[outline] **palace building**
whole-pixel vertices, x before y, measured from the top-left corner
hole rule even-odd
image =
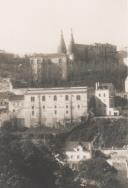
[[[67,51],[63,35],[62,31],[61,33],[60,43],[59,46],[58,51],[57,53],[45,54],[35,54],[30,57],[30,61],[32,77],[33,81],[36,83],[42,82],[43,80],[46,81],[52,81],[53,79],[56,80],[66,80],[68,75],[68,60]]]
[[[61,30],[60,43],[57,52],[58,53],[46,54],[33,54],[30,58],[31,71],[32,75],[32,79],[34,82],[39,84],[41,82],[56,80],[65,81],[67,80],[71,73],[72,71],[74,75],[82,74],[80,73],[87,68],[87,64],[99,64],[99,63],[103,64],[103,60],[105,59],[106,63],[110,63],[112,58],[116,63],[117,59],[117,50],[116,46],[109,44],[103,44],[97,43],[90,45],[84,44],[80,44],[76,43],[72,31],[71,32],[70,42],[68,47],[67,48],[65,42],[64,38],[63,33]]]
[[[80,122],[82,118],[87,116],[88,107],[87,92],[87,87],[67,87],[63,88],[32,88],[24,90],[22,95],[20,94],[16,94],[12,96],[11,97],[9,101],[9,112],[13,114],[15,118],[21,119],[22,123],[24,120],[24,125],[28,127],[35,126],[40,126],[38,125],[53,127],[59,127],[63,126],[67,123]]]

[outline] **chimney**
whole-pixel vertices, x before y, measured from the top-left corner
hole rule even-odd
[[[95,87],[96,91],[98,88],[98,82],[96,82]]]

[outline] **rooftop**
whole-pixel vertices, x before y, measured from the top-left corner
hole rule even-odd
[[[9,100],[12,101],[19,100],[23,100],[24,99],[24,95],[18,95],[12,94],[9,96]]]
[[[66,54],[60,53],[53,53],[45,54],[39,53],[41,54],[34,54],[30,57],[33,58],[41,57],[44,58],[57,58],[60,57],[58,58],[62,57],[66,57]]]
[[[97,82],[96,85],[96,89],[107,89],[105,90],[110,89],[114,89],[114,87],[112,83],[101,83]]]
[[[10,92],[0,92],[0,99],[8,99],[10,96],[11,95],[13,94]]]
[[[25,94],[27,94],[34,93],[32,94],[37,93],[53,93],[51,92],[55,93],[53,92],[57,93],[57,92],[61,93],[72,92],[70,93],[75,92],[83,92],[87,91],[87,87],[86,86],[84,87],[64,87],[50,88],[29,88],[27,89]]]
[[[79,146],[82,146],[84,150],[88,150],[89,148],[89,144],[90,146],[91,142],[86,142],[72,141],[67,141],[65,145],[64,150],[69,151],[73,151],[74,149],[75,148]]]

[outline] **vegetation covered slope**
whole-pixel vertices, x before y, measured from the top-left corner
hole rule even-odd
[[[69,141],[91,141],[95,140],[95,146],[110,147],[123,147],[123,146],[128,144],[128,119],[124,118],[118,119],[112,118],[114,119],[100,118],[93,118],[85,124],[83,124],[73,130],[69,135],[67,139]]]
[[[62,165],[56,157],[55,152],[49,145],[39,144],[41,145],[34,144],[30,139],[22,140],[20,135],[12,134],[15,132],[13,127],[9,129],[7,125],[0,129],[0,187],[3,188],[46,188],[79,188],[83,185],[89,188],[112,188],[116,187],[119,188],[123,188],[120,183],[117,179],[117,172],[114,168],[109,165],[104,157],[98,156],[87,161],[82,162],[80,166],[80,171],[74,171],[66,165]]]

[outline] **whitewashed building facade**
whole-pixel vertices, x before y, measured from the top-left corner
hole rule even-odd
[[[115,116],[119,115],[119,111],[114,108],[114,104],[115,90],[113,84],[109,83],[96,83],[95,93],[96,109],[96,115],[103,116]]]
[[[25,90],[17,92],[15,91],[17,93],[24,93],[23,95],[19,95],[18,99],[16,94],[10,101],[9,104],[9,111],[15,114],[15,116],[22,119],[23,117],[25,126],[29,127],[34,126],[42,125],[52,127],[59,127],[69,122],[77,122],[81,121],[81,118],[87,116],[88,107],[87,92],[87,88],[85,87],[70,87],[66,88],[32,88]]]
[[[78,141],[76,142],[70,141],[66,143],[65,150],[67,164],[68,164],[70,168],[77,170],[78,170],[79,166],[79,164],[81,161],[85,161],[91,159],[92,157],[92,146],[91,142],[83,142],[79,143]]]

